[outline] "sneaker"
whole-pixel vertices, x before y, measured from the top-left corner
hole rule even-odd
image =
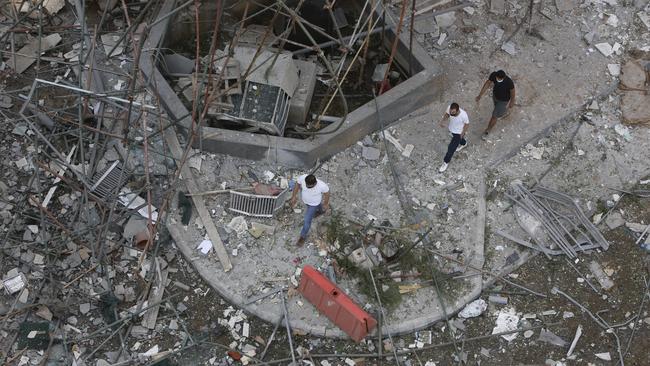
[[[304,245],[305,241],[305,239],[301,237],[300,237],[297,242],[296,244],[298,247],[302,247]]]
[[[467,141],[465,145],[460,145],[457,147],[456,152],[458,152],[462,150],[466,147],[467,147],[468,143]]]
[[[439,168],[439,172],[441,173],[447,170],[448,165],[447,163],[443,163],[443,165]]]

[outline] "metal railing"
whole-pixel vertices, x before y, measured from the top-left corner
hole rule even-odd
[[[290,190],[287,188],[275,196],[261,195],[247,193],[230,190],[230,205],[229,210],[233,212],[249,216],[258,217],[273,217],[274,213],[282,207]]]

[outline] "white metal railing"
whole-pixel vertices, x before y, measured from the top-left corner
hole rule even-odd
[[[232,190],[230,192],[230,205],[229,210],[233,212],[249,216],[258,217],[272,217],[276,211],[282,207],[290,190],[287,188],[275,196],[251,194]]]

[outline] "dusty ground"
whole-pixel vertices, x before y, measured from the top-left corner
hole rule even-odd
[[[405,190],[419,212],[429,219],[445,249],[474,245],[464,234],[473,228],[477,193],[483,179],[488,187],[485,253],[486,267],[510,271],[503,266],[506,257],[516,251],[522,259],[531,253],[492,234],[495,228],[517,229],[503,194],[510,180],[519,177],[532,184],[538,181],[576,196],[589,216],[607,212],[613,193],[607,186],[626,189],[642,188],[637,182],[648,177],[648,129],[630,128],[631,142],[614,130],[620,122],[619,95],[610,87],[617,80],[607,72],[607,64],[627,60],[626,51],[648,45],[649,33],[635,14],[644,4],[614,4],[590,1],[566,13],[556,14],[553,3],[539,2],[539,9],[550,8],[552,20],[535,13],[529,34],[523,26],[512,39],[518,52],[515,56],[501,52],[489,25],[496,24],[510,37],[528,2],[507,2],[508,16],[491,14],[486,3],[476,2],[477,15],[456,11],[457,19],[441,48],[433,36],[418,36],[448,73],[444,98],[406,118],[389,130],[403,143],[417,146],[411,158],[398,157],[396,163]],[[650,365],[647,349],[650,325],[647,306],[639,313],[648,273],[648,255],[633,243],[637,235],[623,226],[610,231],[604,223],[599,225],[611,245],[609,251],[581,254],[577,272],[561,257],[550,260],[539,254],[510,274],[509,278],[547,296],[543,299],[510,287],[484,289],[481,299],[497,292],[508,298],[507,306],[492,303],[480,317],[466,320],[452,319],[453,331],[443,322],[426,329],[432,332],[431,345],[449,344],[402,356],[400,364],[447,365],[467,357],[467,364],[497,365],[522,364],[613,364],[619,356],[613,336],[600,329],[588,315],[551,290],[555,285],[595,313],[604,310],[603,319],[613,324],[629,323],[616,328],[625,352],[634,327],[636,331],[625,361],[632,365]],[[38,224],[39,214],[26,200],[28,195],[43,192],[30,181],[30,169],[17,170],[16,160],[37,155],[33,138],[13,135],[14,121],[6,117],[2,126],[2,220],[7,227],[0,270],[3,274],[13,267],[41,275],[30,276],[31,299],[54,312],[53,323],[66,326],[66,332],[56,331],[48,365],[68,365],[63,356],[72,351],[84,355],[76,364],[104,365],[120,347],[117,336],[101,344],[112,332],[86,336],[110,323],[111,314],[102,314],[110,301],[100,301],[96,295],[118,283],[131,286],[138,295],[146,285],[135,273],[140,269],[121,234],[121,227],[112,227],[110,258],[118,264],[101,269],[114,274],[111,285],[103,282],[102,272],[82,275],[97,262],[84,259],[78,264],[72,254],[79,248],[74,242],[97,240],[78,232],[66,245],[38,253],[65,258],[51,266],[35,265],[29,254],[39,240],[26,238],[25,224]],[[160,351],[176,348],[176,354],[160,364],[233,364],[227,349],[242,351],[248,343],[257,350],[249,353],[254,364],[274,326],[236,312],[210,288],[180,254],[163,229],[160,249],[171,269],[168,279],[190,285],[189,292],[172,284],[166,288],[167,298],[154,331],[128,337],[125,347],[135,355],[158,345]],[[386,162],[360,159],[362,147],[357,144],[328,161],[319,174],[335,188],[332,206],[363,223],[371,213],[400,226],[405,223]],[[472,101],[488,72],[503,67],[515,80],[519,96],[517,106],[487,143],[478,139],[489,112],[489,97],[477,108]],[[444,176],[436,172],[449,137],[441,129],[432,132],[431,113],[437,117],[452,99],[468,109],[472,123],[469,148],[457,155]],[[15,296],[1,295],[2,355],[8,364],[17,365],[25,355],[33,365],[42,358],[37,351],[17,352],[13,340],[23,320],[43,321],[28,308],[13,308]],[[366,354],[378,351],[378,341],[372,338],[361,344],[295,335],[294,346],[306,348],[318,363],[327,365],[319,355],[348,352],[358,363],[375,364]],[[520,314],[536,314],[528,323],[535,329],[529,339],[520,333],[512,343],[500,337],[471,340],[491,333],[498,312],[508,307]],[[50,207],[71,223],[89,225],[107,208],[97,202],[97,209],[78,214],[81,198],[62,188],[63,198]],[[624,195],[615,208],[626,221],[648,225],[650,218],[648,199]],[[580,278],[583,274],[597,286],[586,265],[593,259],[612,272],[613,290],[596,293]],[[567,347],[558,347],[538,340],[541,325],[570,343],[578,324],[584,328],[573,358],[566,360]],[[530,142],[532,147],[516,148],[541,131],[603,93],[598,109],[586,111],[561,123],[548,137]],[[623,43],[623,53],[606,58],[583,42],[583,34],[595,29],[602,41]],[[280,216],[284,232],[278,244],[291,254],[301,215],[286,211]],[[280,328],[265,358],[282,365],[290,363],[287,333]],[[410,350],[417,336],[409,334],[393,338],[396,351]],[[30,84],[31,72],[18,79],[8,79],[5,90],[14,90]],[[216,200],[209,203],[215,217],[221,217],[225,204]],[[115,310],[122,311],[138,303],[135,298],[122,300]],[[211,171],[203,177],[211,183],[209,190],[222,181]],[[462,184],[449,193],[435,181]],[[282,270],[291,273],[297,264],[283,258]],[[52,98],[51,108],[65,106],[66,97]],[[387,153],[378,135],[374,135],[370,144]],[[342,357],[329,356],[329,365],[344,365]],[[598,360],[594,354],[609,352],[613,361]],[[540,160],[530,156],[532,150],[545,148]],[[48,294],[65,290],[64,299],[48,298]],[[64,287],[70,279],[82,274],[78,285]],[[250,326],[250,337],[241,339],[244,323]],[[303,249],[304,255],[314,255],[314,246]],[[60,50],[68,51],[72,45],[66,39]],[[68,152],[67,139],[56,147]],[[611,26],[612,13],[617,15],[619,25]],[[91,304],[88,314],[80,310],[84,304]],[[221,170],[226,159],[215,157]],[[368,192],[369,181],[379,186]],[[489,163],[508,158],[496,167]],[[233,239],[228,250],[238,247]],[[552,309],[556,315],[541,315]],[[132,329],[140,320],[124,327]],[[312,361],[303,350],[304,360]],[[42,183],[48,188],[51,178]]]

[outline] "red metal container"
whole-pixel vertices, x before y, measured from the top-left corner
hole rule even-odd
[[[356,304],[334,284],[316,269],[310,266],[305,266],[302,270],[302,274],[300,284],[298,289],[300,293],[320,311],[347,334],[356,342],[361,341],[368,333],[372,331],[377,324],[376,320]]]

